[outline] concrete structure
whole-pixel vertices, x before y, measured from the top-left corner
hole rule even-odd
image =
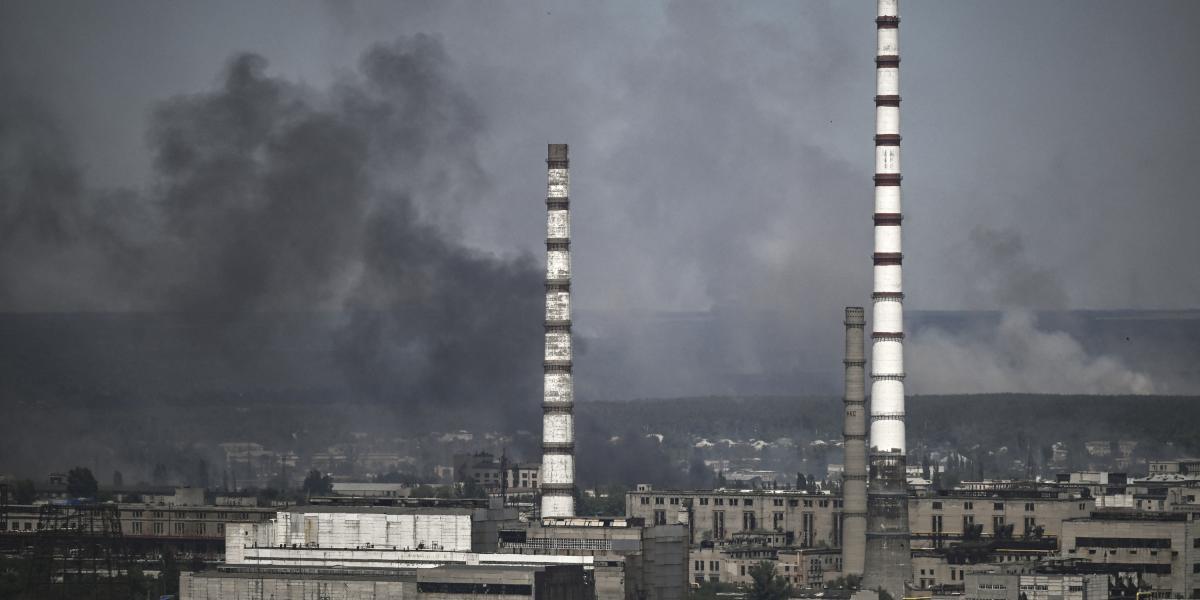
[[[957,490],[941,492],[935,495],[909,498],[909,524],[912,548],[938,548],[950,543],[961,541],[970,526],[978,526],[979,539],[987,540],[1005,535],[1009,527],[1013,538],[1060,538],[1064,521],[1088,516],[1094,508],[1094,501],[1078,491],[1048,489],[979,491]]]
[[[495,594],[499,584],[534,585],[534,595],[516,590],[513,597],[683,600],[686,592],[687,530],[685,525],[645,527],[640,520],[567,518],[525,522],[517,519],[517,510],[492,499],[486,507],[471,501],[442,506],[419,506],[414,499],[387,499],[388,505],[354,505],[330,499],[334,503],[297,507],[281,510],[267,523],[230,523],[226,529],[226,559],[216,573],[198,573],[188,583],[196,598],[258,597],[258,589],[278,590],[279,598],[340,597],[398,597],[441,598],[446,596],[411,595],[414,588],[417,593]],[[438,578],[432,582],[456,585],[420,586],[432,572],[449,567],[457,579]],[[579,569],[586,589],[579,586],[579,577],[562,575],[564,566]],[[511,581],[497,574],[526,572],[524,583]],[[256,584],[240,574],[249,572],[272,582]],[[534,579],[544,573],[551,588],[539,587]],[[417,588],[397,586],[396,581],[417,581]]]
[[[453,457],[456,479],[462,480],[471,479],[489,492],[496,493],[500,492],[502,482],[508,494],[519,494],[535,493],[539,487],[541,465],[534,463],[503,462],[487,451],[470,454],[457,454]]]
[[[1101,575],[1096,575],[1041,573],[1017,574],[993,572],[966,573],[965,582],[965,599],[973,600],[1103,600],[1109,597],[1108,577]]]
[[[413,485],[400,483],[364,482],[332,482],[332,491],[333,495],[361,498],[399,498],[411,496]]]
[[[1128,511],[1098,511],[1085,518],[1064,521],[1060,545],[1063,558],[1087,560],[1086,570],[1133,578],[1150,587],[1157,597],[1200,597],[1200,524],[1193,513],[1151,513]]]
[[[547,231],[547,241],[544,375],[542,480],[540,486],[542,495],[541,512],[542,517],[574,517],[574,450],[572,353],[570,295],[571,269],[570,251],[569,176],[568,144],[549,144],[548,148]]]
[[[782,534],[781,546],[812,547],[841,547],[843,500],[839,497],[793,490],[641,490],[628,492],[626,498],[626,515],[659,524],[687,523],[691,543],[730,541],[741,534],[770,532]]]
[[[897,599],[905,595],[905,582],[911,578],[907,509],[903,331],[903,305],[901,227],[901,194],[899,93],[898,0],[878,0],[877,13],[875,176],[874,226],[875,232],[871,372],[870,477],[867,512],[866,554],[863,586],[868,589],[884,589]]]
[[[867,518],[867,469],[864,336],[865,320],[863,307],[845,307],[844,406],[844,465],[842,493],[844,502],[843,517],[843,550],[842,569],[845,574],[862,576],[864,570]]]
[[[364,569],[307,569],[301,572],[283,567],[248,570],[228,570],[180,574],[180,591],[182,600],[222,600],[232,598],[271,598],[277,600],[307,600],[313,598],[328,600],[443,600],[484,597],[506,600],[545,598],[568,600],[591,600],[595,598],[591,577],[580,566],[562,565],[539,566],[523,565],[488,566],[445,565],[426,569],[387,571]]]
[[[587,561],[594,574],[596,597],[602,600],[621,600],[627,598],[642,598],[662,600],[682,600],[686,597],[688,548],[687,527],[679,524],[646,527],[641,519],[576,517],[557,519],[546,519],[501,531],[499,551],[517,553],[527,556],[549,555],[557,557],[575,557]]]

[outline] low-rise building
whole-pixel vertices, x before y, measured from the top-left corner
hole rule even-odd
[[[1157,594],[1170,597],[1200,597],[1200,533],[1193,513],[1117,511],[1098,511],[1088,516],[1065,521],[1060,545],[1063,557],[1085,560],[1094,570],[1112,574],[1134,574]]]
[[[951,490],[909,499],[909,518],[913,549],[935,548],[952,541],[959,540],[974,527],[984,539],[1007,535],[1017,538],[1045,537],[1059,538],[1062,524],[1067,519],[1085,517],[1094,509],[1094,501],[1083,491],[1070,489],[1036,488],[1027,489],[997,488],[986,490]]]
[[[1108,578],[1101,574],[1073,574],[1039,573],[1018,574],[998,572],[969,573],[966,577],[965,588],[965,600],[1103,600],[1109,597]]]
[[[794,490],[650,490],[630,491],[626,498],[626,516],[657,524],[688,523],[691,542],[731,540],[735,534],[765,530],[784,534],[782,545],[803,547],[841,547],[841,497],[825,494],[815,494]]]

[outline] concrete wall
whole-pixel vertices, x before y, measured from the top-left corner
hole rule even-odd
[[[228,600],[232,599],[251,600],[267,599],[278,600],[308,600],[316,597],[325,600],[409,600],[418,598],[415,581],[364,580],[349,578],[341,579],[300,575],[265,575],[253,577],[231,576],[207,572],[195,574],[185,572],[180,575],[180,600]]]
[[[1014,524],[1014,536],[1020,537],[1024,532],[1025,519],[1032,518],[1035,525],[1044,527],[1044,535],[1060,537],[1062,532],[1062,523],[1068,519],[1085,517],[1095,508],[1092,499],[1027,497],[997,498],[964,495],[941,497],[909,497],[909,517],[910,531],[913,535],[912,544],[913,549],[930,548],[934,547],[934,516],[941,516],[941,533],[948,540],[962,537],[964,517],[971,517],[974,523],[983,525],[984,536],[994,535],[994,517],[1003,517],[1005,524]]]
[[[792,534],[792,545],[804,547],[840,547],[841,497],[802,494],[798,492],[738,491],[700,490],[696,491],[662,490],[643,492],[628,492],[626,516],[643,518],[648,523],[655,523],[655,511],[664,510],[667,523],[675,523],[679,512],[691,506],[691,540],[693,544],[705,540],[730,539],[733,534],[748,530],[747,514],[753,515],[754,529],[772,531],[778,530]],[[724,536],[720,535],[717,513],[723,514]]]

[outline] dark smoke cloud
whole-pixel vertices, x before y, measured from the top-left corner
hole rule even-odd
[[[503,257],[468,248],[452,234],[461,208],[488,201],[489,184],[476,158],[476,140],[487,124],[471,100],[449,76],[450,60],[438,40],[421,34],[368,49],[357,69],[323,90],[269,75],[266,59],[247,53],[230,59],[217,89],[170,98],[155,109],[148,134],[154,154],[154,180],[136,192],[89,189],[54,121],[28,101],[5,99],[0,116],[0,229],[3,233],[0,311],[140,309],[177,315],[183,335],[193,336],[198,356],[220,355],[235,369],[270,363],[272,346],[305,338],[304,334],[269,325],[279,314],[308,314],[285,326],[311,329],[310,337],[328,334],[328,352],[352,398],[388,404],[409,421],[440,411],[469,408],[473,418],[503,420],[528,415],[510,406],[535,397],[540,333],[540,272],[531,256]]]

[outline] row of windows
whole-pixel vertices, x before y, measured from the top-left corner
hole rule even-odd
[[[754,506],[754,498],[729,498],[719,497],[711,498],[701,496],[698,500],[700,506],[716,505],[723,506],[727,504],[731,506],[738,506],[740,501],[742,506],[750,507]],[[673,505],[679,505],[682,499],[678,497],[653,497],[653,504],[658,505],[668,504]],[[795,499],[786,499],[788,507],[798,507],[802,503],[804,507],[814,507],[814,500],[810,499],[799,500]],[[815,500],[820,509],[830,507],[831,500],[827,499]],[[651,505],[651,498],[647,496],[642,496],[639,501],[641,505]],[[773,499],[773,506],[780,507],[784,506],[784,499]],[[844,502],[836,499],[832,501],[834,508],[841,508]]]
[[[239,513],[219,512],[214,513],[202,511],[194,511],[191,518],[198,519],[216,519],[223,520],[231,518],[245,520],[249,520],[249,513],[243,512]],[[123,511],[122,517],[138,519],[144,518],[144,511],[141,510]],[[189,511],[172,511],[170,516],[181,519],[189,518]],[[167,511],[151,511],[151,518],[157,519],[168,518]]]
[[[966,501],[962,503],[963,510],[974,510],[974,501]],[[1024,511],[1036,511],[1036,503],[1028,502],[1024,504]],[[1001,511],[1005,510],[1005,503],[1001,502],[995,502],[993,505],[993,510],[997,511]],[[943,509],[943,501],[934,501],[932,504],[932,509],[937,510]],[[1081,509],[1084,507],[1081,504]]]
[[[1080,547],[1123,548],[1150,548],[1167,549],[1171,548],[1171,538],[1129,538],[1107,537],[1077,537],[1075,546]]]
[[[171,531],[174,535],[207,535],[208,531],[207,523],[201,522],[175,522]],[[166,533],[166,524],[162,522],[150,522],[150,532],[155,535],[162,535]],[[130,533],[136,535],[145,533],[145,523],[140,521],[135,521],[130,524]],[[225,527],[224,523],[217,523],[215,526],[215,533],[223,536]]]
[[[708,571],[720,571],[720,561],[708,561]],[[705,571],[705,561],[701,560],[695,560],[694,563],[694,570],[699,571]]]

